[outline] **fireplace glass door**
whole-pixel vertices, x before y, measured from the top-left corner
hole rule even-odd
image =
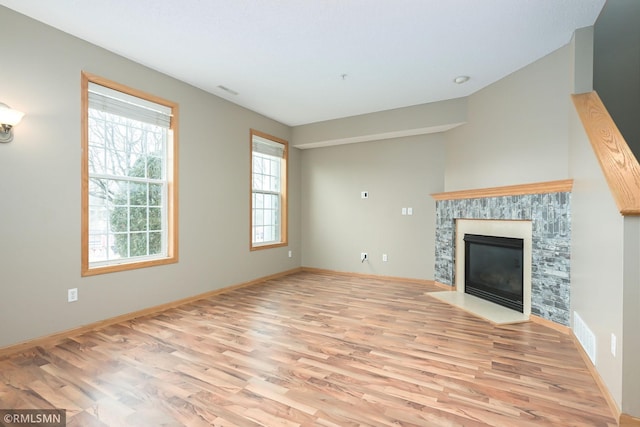
[[[465,293],[473,295],[488,300],[523,313],[523,239],[469,234],[465,234]]]

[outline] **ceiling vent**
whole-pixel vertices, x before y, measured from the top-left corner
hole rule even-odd
[[[238,92],[235,91],[229,88],[222,85],[218,85],[217,87],[222,90],[230,94],[234,95],[238,95]]]

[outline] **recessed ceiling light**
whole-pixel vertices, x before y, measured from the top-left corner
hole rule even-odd
[[[462,75],[460,76],[456,76],[458,77],[454,78],[453,82],[457,84],[462,84],[467,82],[470,78],[471,77]]]

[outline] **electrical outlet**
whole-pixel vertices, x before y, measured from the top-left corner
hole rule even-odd
[[[382,254],[382,260],[383,262],[387,262],[388,261],[388,257],[387,254]]]
[[[611,352],[614,357],[616,356],[617,341],[616,336],[616,335],[612,333],[611,336]]]
[[[407,215],[407,208],[403,207],[401,210],[402,215]]]
[[[288,252],[288,257],[291,258],[292,258],[292,252],[290,249]]]
[[[408,207],[407,210],[407,215],[413,215],[413,209],[412,207]]]
[[[366,252],[362,252],[361,255],[361,262],[363,262],[367,260],[368,260],[368,254]]]
[[[73,289],[68,289],[68,302],[74,302],[78,300],[78,289],[76,288],[71,288]]]

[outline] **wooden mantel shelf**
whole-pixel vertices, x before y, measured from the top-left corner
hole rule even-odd
[[[552,181],[528,184],[517,185],[458,191],[430,194],[434,199],[439,201],[444,200],[454,200],[480,198],[534,194],[538,194],[564,192],[571,192],[573,185],[573,179]]]
[[[575,107],[584,127],[619,210],[622,215],[640,215],[640,165],[596,92],[590,92],[572,96]]]

